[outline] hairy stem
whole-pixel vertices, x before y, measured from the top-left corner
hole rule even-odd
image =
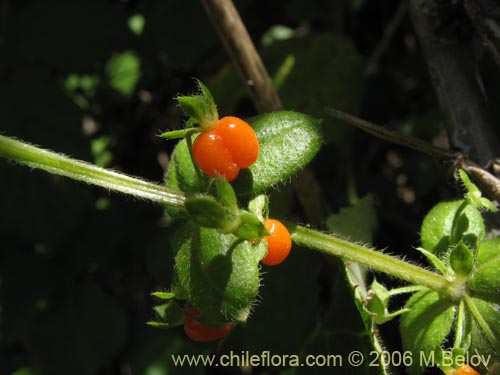
[[[182,193],[138,178],[128,176],[124,174],[98,167],[88,163],[70,158],[52,151],[42,149],[24,142],[0,135],[0,156],[26,165],[35,168],[44,170],[50,173],[67,177],[90,184],[99,186],[110,190],[132,195],[139,198],[144,198],[155,202],[179,207],[183,206],[185,198]]]
[[[180,207],[184,206],[185,197],[181,192],[163,187],[163,186],[99,167],[7,137],[0,135],[0,156],[17,162],[55,174],[67,177],[111,190],[150,200],[154,202]],[[375,270],[389,274],[415,284],[426,286],[442,293],[452,298],[460,298],[460,290],[442,276],[399,259],[345,240],[310,229],[298,226],[291,226],[292,238],[297,244],[305,246],[328,255],[336,256],[364,264]]]
[[[378,271],[394,276],[407,281],[413,284],[422,285],[439,292],[453,299],[459,299],[462,293],[461,289],[441,275],[435,273],[394,257],[342,239],[310,229],[298,226],[291,226],[291,235],[295,243],[321,252],[327,254],[336,256],[360,263],[368,266],[372,269]]]

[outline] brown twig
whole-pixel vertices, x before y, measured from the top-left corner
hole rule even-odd
[[[231,0],[201,0],[228,52],[234,64],[240,72],[250,91],[250,94],[258,112],[262,113],[281,110],[282,106],[268,73],[234,5]],[[329,212],[322,191],[310,170],[306,168],[293,181],[293,185],[298,198],[310,223],[314,225],[323,224],[325,218]]]
[[[359,118],[350,114],[331,108],[325,108],[325,113],[337,119],[359,128],[378,138],[419,151],[434,157],[450,159],[459,159],[463,156],[459,153],[438,147],[430,143],[414,137],[403,135],[397,132]]]
[[[231,0],[201,0],[213,22],[216,29],[235,65],[239,70],[250,92],[250,95],[259,113],[276,111],[282,108],[281,103],[277,94],[273,87],[272,82],[260,57],[243,23],[239,14]]]
[[[493,126],[479,79],[473,40],[472,30],[462,9],[450,2],[441,2],[437,0],[410,0],[410,12],[415,29],[421,45],[438,99],[441,110],[445,117],[445,125],[451,147],[458,149],[469,156],[471,160],[480,165],[484,165],[498,155],[499,145],[495,134],[492,130]]]

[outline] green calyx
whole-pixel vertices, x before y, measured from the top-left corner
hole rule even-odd
[[[200,92],[196,95],[188,96],[179,96],[176,98],[183,112],[189,117],[186,124],[189,129],[198,123],[202,131],[209,130],[215,126],[219,119],[217,108],[212,95],[208,88],[200,81],[196,80]]]

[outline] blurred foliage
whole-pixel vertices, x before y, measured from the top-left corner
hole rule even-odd
[[[236,328],[219,346],[188,342],[180,328],[164,331],[145,326],[153,317],[151,290],[165,290],[171,282],[174,256],[169,248],[169,233],[162,208],[0,161],[0,374],[14,375],[236,373],[242,369],[174,367],[170,355],[270,350],[274,353],[301,354],[327,354],[369,349],[374,336],[361,334],[370,323],[358,312],[359,303],[346,280],[345,267],[339,262],[298,247],[281,267],[263,270],[259,301],[247,325]],[[183,119],[172,97],[195,90],[192,76],[208,83],[223,114],[255,115],[255,110],[199,1],[153,0],[6,0],[0,3],[0,132],[68,155],[161,182],[175,142],[165,142],[157,137],[161,130],[181,128]],[[323,119],[329,141],[312,165],[333,212],[327,222],[329,230],[413,258],[412,246],[416,245],[422,217],[437,201],[455,194],[448,186],[446,168],[435,160],[375,139],[323,115],[325,105],[341,109],[408,134],[440,143],[442,139],[441,123],[427,73],[409,20],[406,16],[378,60],[372,61],[373,52],[380,45],[384,30],[399,6],[399,1],[371,2],[360,0],[296,0],[258,1],[240,0],[235,2],[273,77],[285,108],[304,112]],[[271,192],[272,215],[307,223],[289,186]],[[500,80],[495,66],[486,54],[481,65],[482,73],[497,78],[485,80],[485,89],[491,103],[500,100]],[[388,350],[401,350],[399,334],[389,326],[379,334]],[[330,373],[374,373],[363,368],[307,368]],[[353,198],[368,193],[374,198],[345,211],[339,210],[354,203]],[[279,373],[280,369],[255,368],[253,373]],[[360,231],[359,216],[363,217],[363,227],[372,233]],[[283,370],[288,373],[302,373],[304,368]],[[376,67],[369,72],[364,71],[368,63]],[[494,108],[496,120],[500,120],[499,108]]]

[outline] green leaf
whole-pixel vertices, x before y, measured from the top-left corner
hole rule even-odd
[[[178,130],[168,131],[161,134],[160,137],[167,139],[176,139],[185,138],[187,134],[193,131],[193,129],[187,128],[186,129],[182,129]]]
[[[229,210],[224,207],[212,197],[206,196],[202,196],[198,197],[194,197],[190,198],[185,201],[185,209],[193,220],[195,222],[203,227],[220,229],[219,230],[224,233],[232,233],[237,229],[240,224],[240,221],[238,217],[237,212]]]
[[[439,256],[446,252],[450,245],[452,228],[455,215],[457,211],[462,204],[464,200],[455,200],[457,201],[443,202],[439,203],[431,209],[424,219],[421,229],[421,243],[423,248]],[[468,244],[475,245],[478,240],[482,240],[485,236],[485,226],[480,211],[470,205],[468,205],[459,219],[457,224],[459,228],[458,230],[461,234],[459,240],[461,239]]]
[[[206,117],[207,107],[205,98],[202,96],[179,96],[175,99],[178,101],[179,105],[184,113],[188,116],[196,121],[196,123],[201,124]]]
[[[216,176],[215,183],[218,201],[224,206],[230,209],[234,210],[238,209],[237,198],[233,188],[229,182],[220,176]]]
[[[409,311],[402,315],[400,322],[400,329],[402,338],[403,350],[413,352],[413,358],[421,358],[422,355],[429,357],[437,347],[441,346],[451,329],[455,312],[455,306],[448,300],[441,297],[439,293],[429,290],[423,290],[413,295],[407,302],[405,306]],[[424,362],[414,360],[412,365],[409,369],[410,374],[421,374],[424,367]]]
[[[472,270],[473,266],[473,255],[470,249],[465,245],[463,241],[461,241],[451,250],[449,261],[452,269],[458,277],[465,277],[469,275]]]
[[[442,274],[444,275],[448,275],[449,271],[449,270],[446,264],[438,257],[431,252],[428,251],[421,247],[417,247],[416,250],[423,254],[427,259],[434,267],[437,270]]]
[[[167,292],[152,292],[151,295],[160,299],[165,300],[169,300],[175,297],[175,293]]]
[[[493,202],[486,198],[482,197],[482,194],[478,187],[472,182],[467,174],[464,170],[460,169],[459,174],[463,184],[467,191],[465,198],[470,201],[470,203],[479,209],[482,208],[492,211],[498,211],[498,209]]]
[[[154,322],[160,324],[162,328],[166,328],[173,327],[183,324],[184,320],[184,311],[175,300],[171,300],[166,303],[158,305],[153,308],[156,313],[161,320],[158,322]],[[157,326],[159,325],[149,324],[153,322],[147,324]]]
[[[187,224],[180,229],[183,233],[179,233],[184,240],[180,244],[179,251],[176,257],[177,284],[176,289],[181,289],[189,302],[201,312],[206,324],[214,326],[223,322],[232,321],[244,321],[248,318],[258,291],[259,283],[259,269],[255,251],[248,241],[241,241],[236,236],[220,234],[215,230]]]
[[[334,214],[329,216],[326,221],[326,225],[330,232],[340,236],[367,244],[372,242],[372,238],[377,228],[377,218],[375,210],[373,206],[373,198],[370,194],[361,199],[352,207],[342,208],[338,214]]]
[[[255,131],[259,140],[259,156],[256,162],[248,169],[242,169],[233,184],[237,194],[248,195],[255,195],[266,189],[285,181],[297,173],[309,163],[320,149],[323,139],[318,120],[298,112],[282,111],[261,115],[248,120]]]
[[[500,305],[492,303],[475,298],[469,298],[466,302],[468,316],[471,321],[471,343],[468,349],[469,355],[480,354],[485,360],[485,366],[479,366],[478,369],[481,373],[486,373],[488,367],[496,362],[500,362],[500,340],[497,333],[500,332]]]
[[[124,52],[114,54],[108,62],[106,66],[106,70],[111,87],[126,97],[129,97],[134,91],[138,82],[141,77],[141,62],[135,51],[126,51]]]
[[[473,274],[469,281],[469,286],[473,293],[481,295],[486,299],[496,301],[500,304],[500,297],[498,292],[500,289],[500,237],[496,237],[482,242],[481,242],[479,246]]]

